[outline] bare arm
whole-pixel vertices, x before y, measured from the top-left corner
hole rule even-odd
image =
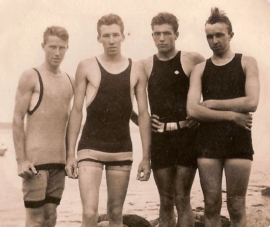
[[[250,57],[244,57],[243,55],[242,63],[244,71],[246,75],[246,81],[245,88],[246,96],[233,99],[225,100],[208,100],[200,104],[208,108],[218,110],[225,110],[237,112],[242,113],[254,112],[256,111],[259,100],[259,94],[260,88],[259,81],[258,68],[257,63],[255,59]]]
[[[139,126],[138,119],[138,115],[133,109],[131,116],[131,121],[138,126]]]
[[[37,80],[35,77],[34,73],[29,70],[29,71],[24,72],[20,78],[18,86],[16,93],[15,104],[12,129],[13,131],[13,138],[16,156],[18,167],[18,174],[20,177],[27,178],[32,176],[36,171],[32,163],[31,163],[26,159],[25,146],[25,138],[24,123],[24,119],[30,104],[31,98],[35,88]]]
[[[139,127],[142,143],[143,157],[141,162],[139,165],[137,179],[142,180],[140,181],[145,181],[149,179],[151,171],[150,168],[150,159],[151,153],[150,155],[151,135],[151,130],[150,117],[148,111],[148,107],[146,90],[147,82],[147,77],[144,73],[143,69],[140,64],[138,68],[138,81],[135,88],[135,93],[138,105],[138,119]],[[140,174],[143,172],[143,175]]]
[[[77,178],[77,162],[75,158],[75,149],[78,136],[80,131],[82,119],[82,109],[84,101],[85,93],[86,93],[87,81],[86,75],[84,71],[84,66],[81,62],[78,66],[76,73],[75,81],[74,98],[73,106],[71,110],[68,126],[68,136],[67,157],[66,172],[70,178]]]
[[[204,121],[208,122],[215,121],[231,121],[248,130],[250,130],[252,119],[250,115],[248,114],[244,114],[238,113],[231,111],[223,111],[213,110],[206,107],[202,105],[200,105],[202,85],[201,86],[202,81],[201,80],[203,72],[205,66],[205,62],[195,66],[195,67],[191,74],[190,82],[190,86],[188,95],[187,106],[187,111],[189,116],[200,121]]]

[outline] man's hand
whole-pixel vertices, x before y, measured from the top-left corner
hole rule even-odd
[[[150,177],[151,171],[150,165],[150,161],[148,160],[142,160],[139,165],[138,168],[137,178],[135,179],[142,181],[148,181]]]
[[[19,161],[18,164],[18,176],[19,176],[26,179],[29,178],[30,178],[35,174],[37,174],[37,171],[32,163],[27,160],[23,160],[25,161]]]
[[[187,125],[188,128],[194,129],[198,127],[199,127],[200,123],[196,120],[189,117],[186,118],[188,122]]]
[[[251,131],[252,123],[252,114],[246,113],[247,114],[239,113],[234,112],[233,118],[233,122],[235,122],[235,123],[243,128],[244,128],[249,131]]]
[[[68,158],[67,161],[65,169],[67,174],[69,178],[76,179],[78,178],[77,164],[77,160],[74,158]]]
[[[153,132],[157,132],[157,131],[160,127],[162,125],[160,121],[159,120],[159,116],[155,115],[152,115],[151,118],[151,127]]]

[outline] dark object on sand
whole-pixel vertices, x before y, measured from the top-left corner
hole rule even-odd
[[[144,218],[137,215],[131,214],[126,214],[128,215],[123,215],[123,221],[124,227],[158,227],[159,225],[159,218],[152,220],[149,222],[145,219]],[[195,223],[195,227],[204,227],[204,223],[203,220],[204,218],[202,213],[194,212]],[[98,221],[98,227],[108,227],[108,219],[106,214],[103,214],[99,216]],[[223,216],[221,216],[221,226],[224,227],[230,227],[230,223],[229,219]]]
[[[150,223],[145,219],[144,218],[137,215],[131,214],[126,214],[128,215],[123,215],[123,221],[124,227],[152,227]],[[107,227],[108,225],[108,219],[106,214],[102,214],[104,215],[100,215],[98,219],[98,226],[101,227]]]
[[[203,213],[193,212],[194,214],[195,223],[195,227],[204,227],[204,221],[203,223],[204,218]],[[223,216],[221,216],[221,226],[224,227],[230,227],[230,223],[229,219]],[[159,225],[159,219],[154,220],[150,221],[150,222],[152,226],[153,227],[158,227]]]
[[[265,196],[270,196],[270,187],[266,187],[268,188],[263,189],[261,192],[262,195]]]

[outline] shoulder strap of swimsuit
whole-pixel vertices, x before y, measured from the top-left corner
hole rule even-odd
[[[39,106],[42,100],[44,88],[43,86],[43,82],[41,76],[39,72],[36,68],[33,68],[37,73],[39,79],[40,87],[40,94],[39,99],[36,105],[33,109],[34,110],[29,111],[31,110],[28,110],[28,114],[31,115],[34,113]]]

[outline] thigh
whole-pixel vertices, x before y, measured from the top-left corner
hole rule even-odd
[[[243,159],[227,159],[224,166],[225,170],[227,193],[228,196],[245,196],[247,190],[249,179],[251,168],[252,162],[251,160]]]
[[[176,171],[176,168],[174,167],[168,167],[170,168],[165,168],[153,170],[153,174],[160,196],[166,195],[170,195],[174,196],[175,192]]]
[[[218,195],[221,194],[222,184],[223,163],[223,161],[218,159],[199,158],[197,161],[198,161],[198,167],[201,185],[203,192],[205,196],[209,194],[209,193]]]
[[[49,170],[48,184],[47,187],[46,192],[46,196],[45,203],[52,203],[58,205],[60,204],[60,200],[61,200],[65,185],[65,170],[63,169],[56,169],[54,170]]]
[[[122,171],[119,170],[109,169],[107,170],[106,171],[106,176],[108,195],[108,204],[109,208],[112,207],[122,207],[125,200],[126,195],[130,177],[130,170],[126,170]]]
[[[185,197],[190,195],[190,191],[193,183],[196,172],[196,168],[190,168],[182,166],[177,166],[176,177],[176,193],[181,196]]]
[[[23,189],[25,207],[28,208],[37,208],[42,207],[45,203],[46,190],[47,186],[48,178],[48,171],[46,170],[40,170],[38,174],[37,175],[33,175],[31,178],[23,179],[23,184],[22,191]]]
[[[96,209],[96,211],[98,207],[99,195],[99,190],[101,182],[102,172],[102,168],[89,165],[85,165],[83,166],[79,166],[79,176],[78,178],[79,182],[79,186],[82,204],[84,210],[92,209]]]

